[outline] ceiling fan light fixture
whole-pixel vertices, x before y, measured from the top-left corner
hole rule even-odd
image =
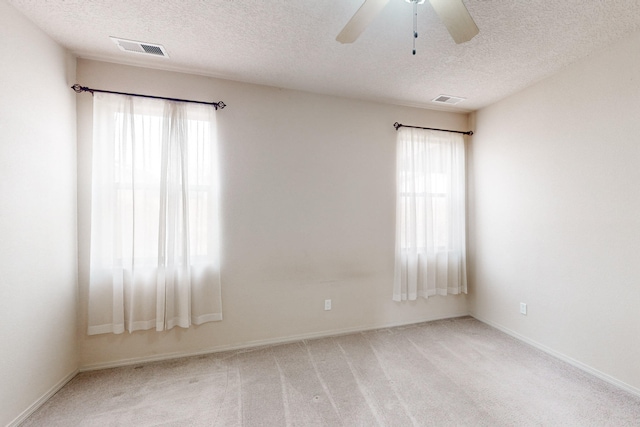
[[[429,0],[430,4],[445,26],[456,44],[460,44],[468,41],[478,34],[479,30],[465,6],[463,0]],[[336,40],[341,43],[353,43],[369,24],[373,22],[376,16],[386,5],[391,0],[364,0],[360,7],[337,36]],[[425,3],[425,0],[404,0],[413,6],[414,12],[414,41],[417,37],[417,6]]]

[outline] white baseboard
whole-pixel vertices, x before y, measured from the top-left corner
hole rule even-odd
[[[76,376],[79,372],[77,369],[66,376],[57,383],[46,392],[37,400],[26,409],[17,417],[6,426],[8,427],[17,427],[24,421],[57,392]]]
[[[569,364],[611,384],[636,396],[640,397],[640,389],[630,385],[594,368],[568,356],[552,349],[534,340],[528,338],[520,334],[501,325],[480,317],[473,313],[470,313],[470,316],[515,338]]]
[[[310,339],[315,339],[388,328],[404,326],[432,321],[468,316],[468,312],[442,317],[426,318],[414,321],[394,323],[384,325],[370,326],[362,326],[295,335],[277,338],[250,341],[231,345],[222,345],[196,351],[175,352],[156,355],[132,358],[109,362],[84,365],[79,368],[79,372],[84,372],[154,362],[162,361],[180,358],[197,356],[228,351],[240,350],[272,345],[283,344]]]

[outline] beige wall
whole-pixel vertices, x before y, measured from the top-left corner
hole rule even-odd
[[[81,311],[80,355],[82,367],[91,367],[174,354],[182,354],[434,319],[467,314],[466,296],[435,297],[426,301],[401,304],[391,301],[394,241],[395,121],[418,125],[463,129],[468,127],[467,115],[377,104],[188,75],[85,60],[78,60],[78,83],[104,89],[224,102],[229,105],[218,116],[222,168],[223,234],[223,321],[185,330],[177,328],[167,332],[138,332],[133,334],[86,336],[86,320],[90,203],[91,95],[78,95],[79,149],[79,272]],[[333,299],[333,310],[323,311],[324,299]]]
[[[8,424],[76,371],[77,365],[76,325],[77,297],[76,209],[75,94],[69,88],[75,69],[75,60],[4,1],[0,1],[0,155],[0,328],[0,426]]]
[[[636,392],[640,392],[640,157],[640,34],[636,34],[519,93],[477,112],[471,153],[472,199],[470,216],[472,273],[471,308],[475,316],[542,346]],[[519,315],[519,302],[528,303],[528,316]]]

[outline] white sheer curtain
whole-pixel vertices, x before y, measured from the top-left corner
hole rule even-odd
[[[89,294],[89,334],[129,332],[154,328],[159,331],[222,319],[219,258],[218,177],[216,138],[215,109],[211,106],[109,94],[94,93],[90,283]]]
[[[465,157],[464,140],[461,134],[403,127],[397,131],[397,167],[396,172],[397,188],[395,270],[393,297],[396,301],[409,300],[436,295],[456,294],[467,291],[466,275],[465,196]]]

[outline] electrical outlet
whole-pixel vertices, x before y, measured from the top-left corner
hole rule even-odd
[[[525,303],[520,303],[520,313],[524,315],[528,314],[527,313],[527,304]]]
[[[331,310],[332,306],[332,302],[331,299],[326,299],[324,303],[324,310],[326,311]]]

